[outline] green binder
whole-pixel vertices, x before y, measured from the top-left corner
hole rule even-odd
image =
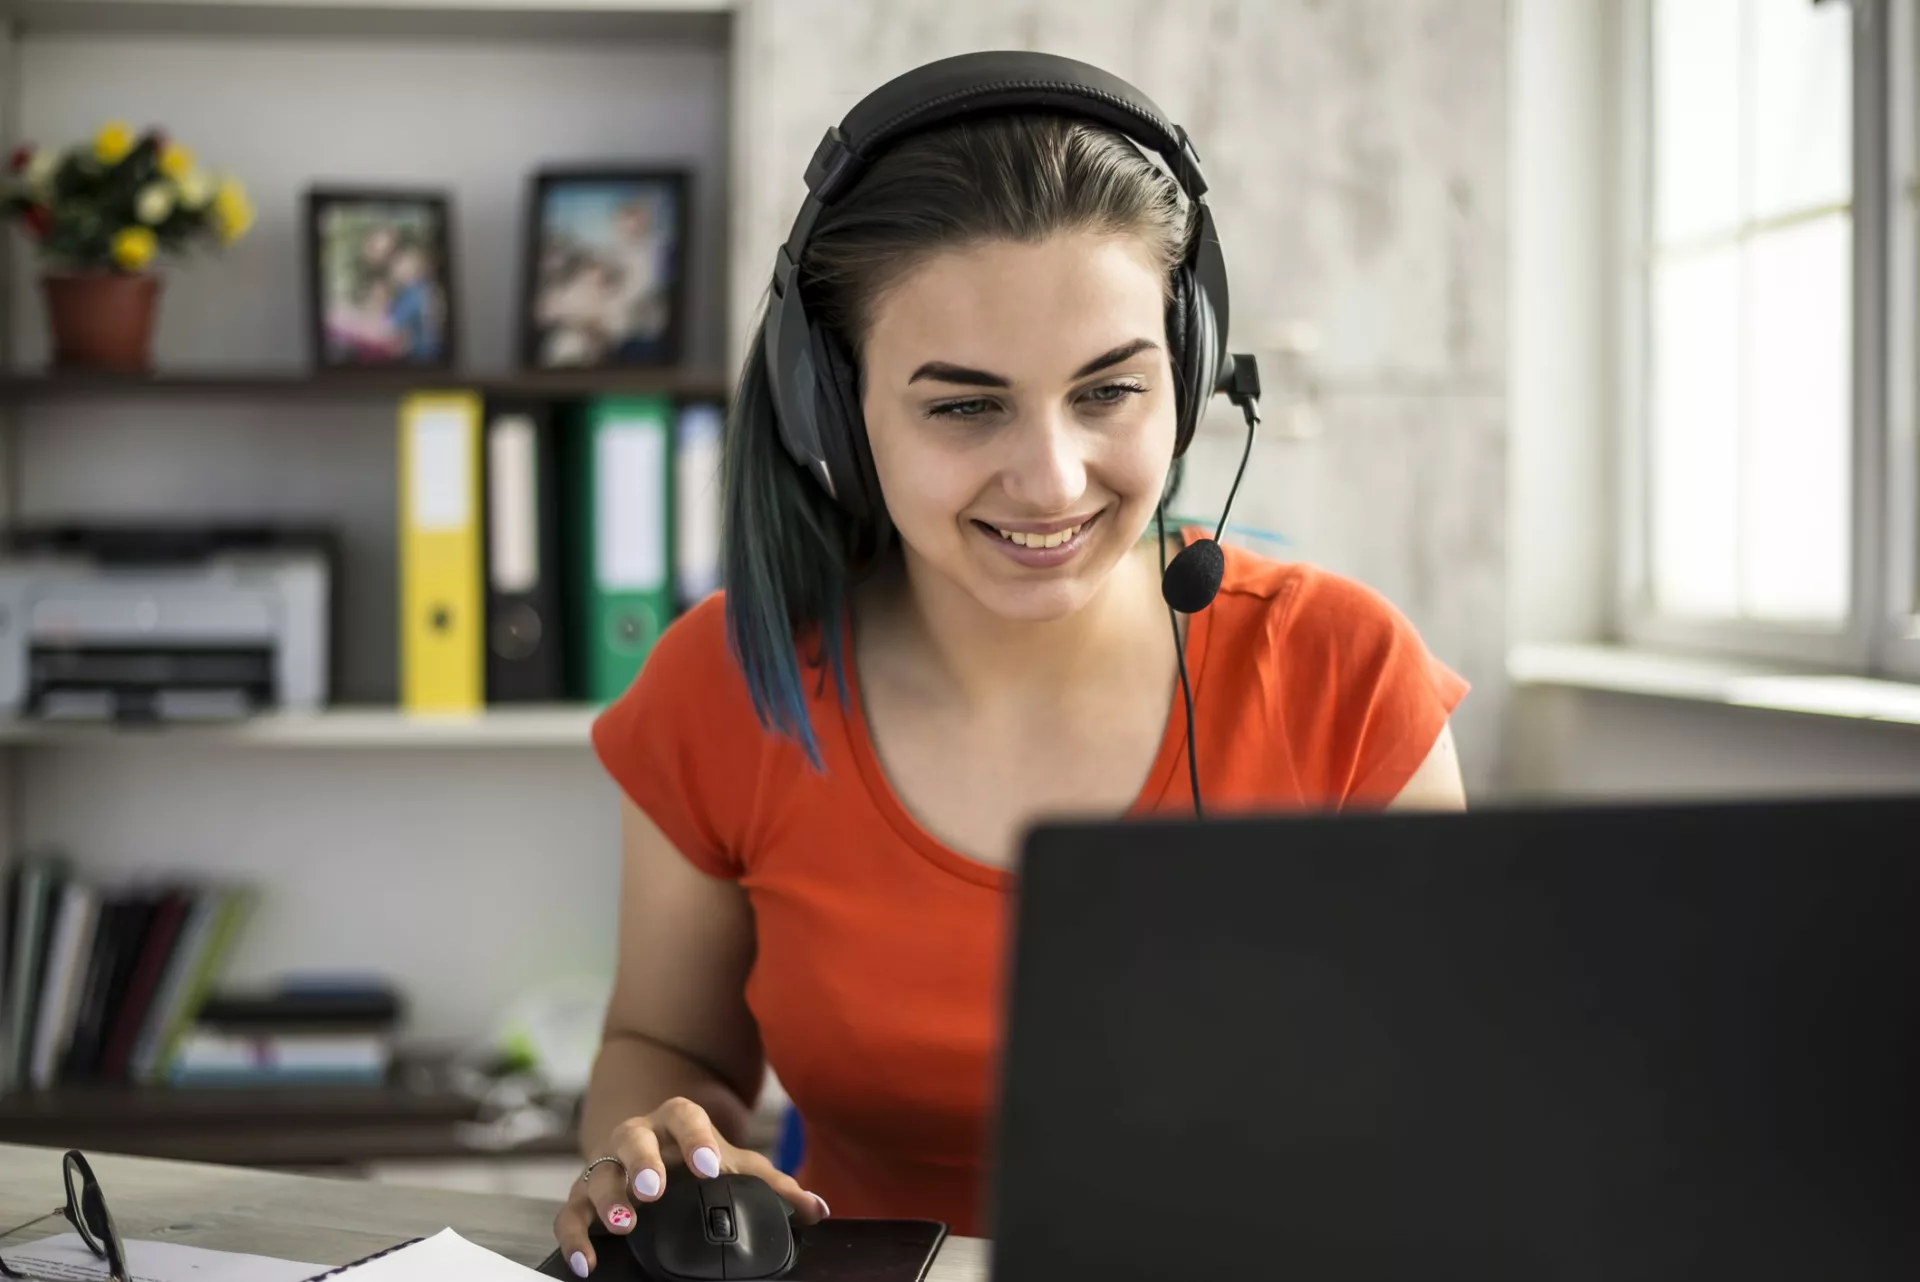
[[[664,396],[603,396],[587,402],[573,426],[569,465],[576,549],[570,623],[575,652],[574,672],[580,698],[601,705],[619,697],[633,681],[658,638],[673,616],[673,402]]]

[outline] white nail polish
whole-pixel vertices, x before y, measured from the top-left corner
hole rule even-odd
[[[714,1178],[720,1174],[720,1160],[716,1151],[708,1147],[701,1147],[694,1150],[691,1156],[691,1162],[697,1173],[706,1178]]]
[[[583,1252],[575,1251],[569,1259],[569,1264],[573,1272],[580,1278],[588,1278],[589,1271],[586,1259]]]
[[[831,1214],[830,1207],[824,1198],[817,1194],[812,1194],[819,1207],[822,1218],[829,1217]]]
[[[659,1195],[662,1186],[659,1172],[647,1167],[634,1176],[633,1185],[636,1195],[642,1198],[651,1199]]]

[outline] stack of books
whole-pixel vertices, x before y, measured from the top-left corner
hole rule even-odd
[[[29,856],[17,863],[8,880],[3,980],[5,1051],[0,1057],[0,1088],[14,1090],[81,1081],[147,1083],[167,1080],[187,1033],[237,941],[254,902],[252,889],[240,885],[177,882],[106,888],[76,877],[61,857]]]
[[[177,1086],[331,1085],[379,1085],[386,1080],[393,1061],[394,1039],[402,1011],[398,994],[382,981],[295,980],[270,991],[216,994],[202,1005],[170,1068],[169,1080]]]

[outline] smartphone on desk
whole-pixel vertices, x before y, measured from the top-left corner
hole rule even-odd
[[[922,1282],[947,1232],[946,1224],[934,1221],[885,1219],[831,1218],[809,1226],[795,1226],[795,1261],[781,1282]],[[589,1282],[656,1282],[639,1266],[625,1240],[596,1225],[590,1233],[597,1263]],[[557,1249],[537,1269],[543,1276],[575,1282],[575,1276]]]

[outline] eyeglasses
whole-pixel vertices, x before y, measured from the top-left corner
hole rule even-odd
[[[93,1254],[107,1264],[107,1282],[131,1282],[125,1259],[124,1247],[107,1206],[103,1191],[84,1155],[77,1150],[69,1150],[63,1156],[62,1163],[66,1194],[66,1205],[0,1233],[0,1237],[7,1237],[54,1215],[64,1215]],[[19,1272],[0,1257],[0,1277],[47,1282],[42,1276]]]

